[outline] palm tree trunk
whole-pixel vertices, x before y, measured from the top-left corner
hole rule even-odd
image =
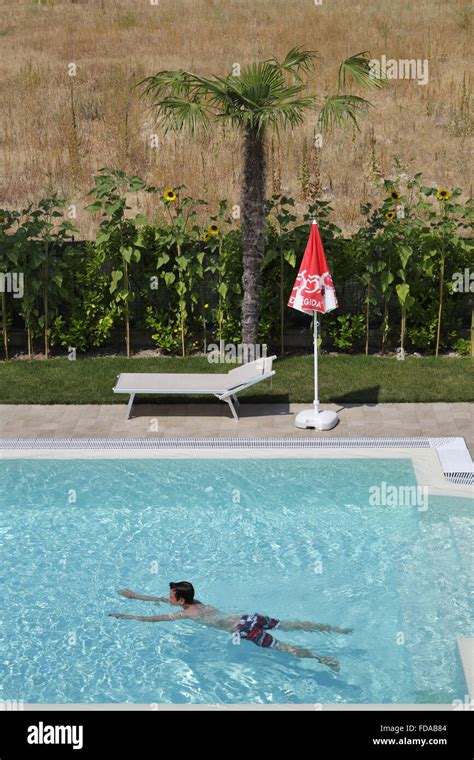
[[[244,134],[244,167],[241,194],[242,224],[243,284],[242,317],[242,340],[245,345],[253,345],[257,344],[261,286],[261,267],[264,255],[266,222],[265,217],[265,207],[266,165],[264,139],[263,135],[258,135],[255,129],[249,127]]]

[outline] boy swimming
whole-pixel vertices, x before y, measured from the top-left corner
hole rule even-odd
[[[279,641],[268,632],[277,628],[282,631],[295,630],[330,632],[345,634],[352,634],[352,628],[339,628],[328,625],[306,621],[281,621],[257,613],[242,615],[226,615],[214,607],[202,603],[194,598],[195,594],[193,585],[186,581],[176,583],[170,582],[169,597],[156,597],[138,594],[128,589],[123,589],[118,592],[126,598],[157,602],[165,602],[175,607],[181,607],[180,611],[166,615],[150,616],[140,616],[117,613],[110,613],[110,616],[122,619],[133,619],[146,622],[161,622],[185,619],[191,619],[201,624],[238,634],[241,639],[246,639],[264,648],[273,648],[300,658],[313,658],[337,672],[341,669],[336,658],[320,656],[303,647]]]

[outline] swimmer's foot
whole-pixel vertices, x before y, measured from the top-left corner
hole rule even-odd
[[[353,628],[346,628],[332,627],[332,629],[331,630],[336,633],[345,634],[352,634],[353,632]]]
[[[349,634],[353,632],[353,628],[344,628],[332,626],[328,624],[314,623],[301,623],[301,629],[311,631],[318,631],[328,633]],[[295,628],[299,624],[294,624]],[[286,625],[285,627],[287,628],[290,626]]]
[[[340,665],[337,659],[329,657],[323,657],[315,655],[314,656],[320,663],[325,665],[337,673],[340,671]]]

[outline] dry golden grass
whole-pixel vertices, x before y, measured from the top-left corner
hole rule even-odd
[[[422,171],[426,181],[470,190],[469,40],[471,36],[471,6],[469,0],[418,0],[414,4],[401,0],[362,0],[356,4],[343,0],[325,0],[317,7],[313,0],[159,0],[156,6],[148,0],[30,0],[0,0],[1,122],[0,204],[18,207],[53,190],[78,205],[78,225],[84,237],[93,236],[96,222],[83,209],[94,171],[103,166],[119,166],[160,186],[186,185],[192,195],[214,202],[223,197],[238,203],[241,165],[239,135],[216,130],[211,139],[190,140],[186,135],[162,137],[159,150],[149,147],[153,126],[146,104],[139,100],[132,86],[141,78],[164,68],[186,68],[206,74],[228,74],[234,62],[243,65],[258,59],[284,55],[294,44],[317,50],[321,57],[309,84],[319,93],[335,92],[338,66],[343,58],[367,49],[374,58],[429,59],[430,80],[424,87],[414,81],[392,80],[382,92],[363,93],[376,106],[362,122],[360,134],[348,128],[325,136],[319,159],[311,147],[316,117],[311,115],[302,129],[285,135],[279,145],[270,146],[269,191],[281,189],[304,201],[305,176],[335,205],[337,222],[348,232],[359,222],[359,203],[374,194],[374,176],[393,173],[397,156],[408,172]],[[139,201],[150,214],[156,198],[148,196]],[[68,77],[68,64],[77,64],[77,77]]]

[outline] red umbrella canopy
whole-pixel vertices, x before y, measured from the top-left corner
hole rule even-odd
[[[338,304],[332,278],[329,272],[317,223],[313,222],[304,255],[301,264],[289,301],[287,305],[311,316],[315,312],[326,313],[336,308]]]

